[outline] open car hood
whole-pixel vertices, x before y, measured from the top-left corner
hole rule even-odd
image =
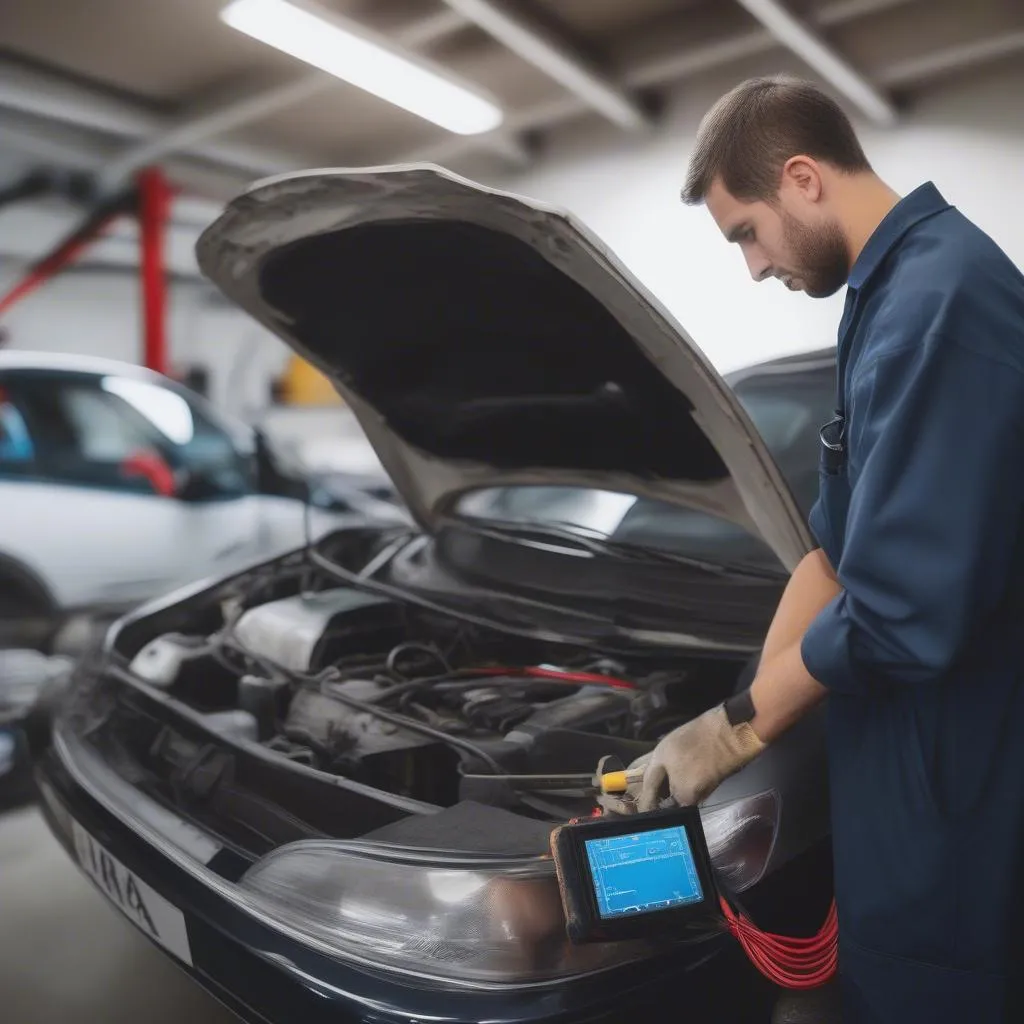
[[[489,189],[428,164],[300,172],[264,180],[233,201],[197,242],[201,270],[231,299],[326,374],[353,411],[415,518],[430,531],[465,491],[508,485],[578,486],[640,495],[723,516],[761,537],[790,570],[811,546],[809,534],[774,462],[742,408],[689,336],[595,236],[569,215],[533,200]]]

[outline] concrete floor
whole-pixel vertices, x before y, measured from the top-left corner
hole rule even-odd
[[[31,808],[0,814],[0,1019],[7,1024],[176,1024],[237,1024],[237,1018],[217,1003],[153,947],[99,895],[49,833],[38,812]]]

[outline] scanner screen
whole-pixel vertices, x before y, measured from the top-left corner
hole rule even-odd
[[[688,836],[684,827],[672,827],[584,841],[599,912],[602,919],[653,912],[701,902],[704,897]]]

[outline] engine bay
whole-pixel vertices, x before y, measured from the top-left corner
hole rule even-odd
[[[242,595],[221,599],[218,616],[195,616],[188,628],[165,632],[147,641],[129,661],[132,675],[196,712],[209,729],[233,741],[259,745],[287,764],[300,765],[382,791],[442,808],[470,801],[546,820],[561,820],[592,808],[593,797],[584,784],[555,786],[551,776],[591,776],[601,756],[612,753],[626,763],[650,749],[661,736],[732,692],[740,667],[734,659],[668,659],[664,653],[630,657],[506,634],[377,594],[305,576],[297,584],[280,575]]]

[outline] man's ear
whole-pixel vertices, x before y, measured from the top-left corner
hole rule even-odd
[[[790,158],[783,166],[781,182],[781,189],[793,191],[806,201],[817,202],[821,198],[823,190],[823,180],[821,168],[817,161],[805,155],[798,155]]]

